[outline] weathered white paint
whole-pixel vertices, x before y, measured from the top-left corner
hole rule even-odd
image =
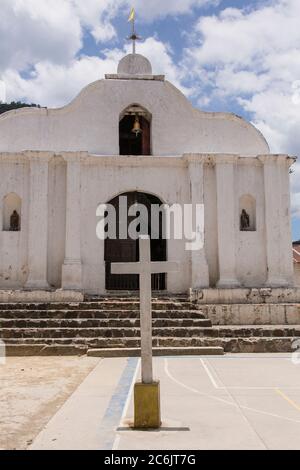
[[[26,292],[27,291],[11,290],[0,290],[0,303],[44,303],[57,302],[62,303],[67,302],[74,303],[83,302],[84,298],[83,294],[79,292],[62,290],[50,291],[35,290]]]
[[[300,325],[300,312],[299,303],[297,304],[252,304],[218,305],[209,305],[204,308],[205,315],[212,321],[213,325],[285,325]]]
[[[219,287],[235,287],[239,286],[239,282],[237,278],[237,265],[236,240],[239,227],[239,218],[236,217],[236,208],[237,204],[236,197],[236,166],[237,159],[231,157],[223,156],[216,161],[217,190],[218,220],[217,218],[218,238],[219,266],[220,274],[218,284]]]
[[[281,156],[272,156],[268,155],[259,157],[264,165],[265,210],[266,243],[267,253],[267,285],[274,287],[278,286],[291,285],[293,281],[292,249],[290,249],[291,233],[290,199],[289,192],[288,170],[289,166],[287,159]]]
[[[80,154],[75,157],[64,153],[63,156],[67,162],[67,180],[66,185],[67,189],[66,202],[66,231],[65,254],[65,258],[62,270],[62,287],[66,289],[82,290],[82,272],[81,249],[81,228],[79,215],[81,211],[81,199],[80,195],[81,183]]]
[[[26,154],[30,161],[29,206],[29,229],[28,236],[29,240],[28,249],[28,278],[26,284],[26,288],[33,288],[45,289],[50,288],[47,279],[47,257],[48,235],[48,171],[50,156],[46,155],[41,156],[40,154],[33,152]]]
[[[214,288],[195,290],[190,289],[190,300],[196,302],[200,305],[216,305],[251,304],[299,304],[300,300],[300,288],[295,287],[291,288],[267,288],[263,287],[261,288],[239,288],[233,289],[229,288],[225,289]]]
[[[190,184],[190,200],[193,206],[200,205],[204,205],[204,159],[200,159],[191,155],[187,156],[189,173],[188,173]],[[203,248],[191,253],[191,269],[192,285],[195,287],[209,287],[209,270],[205,250],[205,243]],[[194,228],[197,232],[197,227]]]
[[[236,115],[228,113],[208,113],[195,109],[183,94],[171,84],[163,79],[157,80],[140,79],[140,74],[121,79],[100,80],[86,87],[72,103],[60,109],[42,109],[28,108],[9,112],[0,116],[0,152],[19,152],[26,149],[58,152],[65,151],[86,151],[93,154],[104,155],[119,155],[118,127],[120,115],[125,108],[134,103],[140,104],[152,114],[152,145],[154,155],[181,155],[185,153],[230,153],[252,155],[269,153],[268,145],[259,131],[252,125]]]
[[[127,191],[139,191],[154,194],[167,204],[205,203],[205,245],[203,250],[189,253],[185,251],[185,240],[168,240],[168,260],[180,262],[179,272],[167,276],[167,290],[171,293],[185,292],[190,288],[235,286],[260,287],[267,285],[289,286],[293,284],[289,189],[289,168],[294,160],[286,155],[271,155],[263,136],[250,124],[231,114],[202,112],[195,109],[179,91],[162,77],[151,75],[146,61],[140,60],[131,68],[131,59],[127,58],[120,67],[121,74],[97,82],[85,88],[71,104],[61,109],[47,110],[25,109],[6,113],[0,117],[0,216],[2,229],[4,213],[3,200],[10,193],[15,193],[22,199],[22,231],[15,233],[0,231],[0,289],[29,287],[35,289],[49,287],[81,290],[93,294],[105,294],[104,242],[96,237],[96,210],[98,206]],[[152,116],[152,142],[153,156],[119,156],[118,123],[123,110],[133,103],[141,104]],[[245,195],[255,199],[256,232],[240,232],[240,202]]]
[[[122,58],[118,66],[118,75],[128,75],[130,76],[135,75],[152,75],[152,66],[149,60],[145,57],[139,54],[130,54]]]

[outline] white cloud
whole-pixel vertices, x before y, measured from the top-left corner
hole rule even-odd
[[[181,64],[174,63],[170,46],[163,44],[156,38],[150,38],[139,46],[139,51],[150,58],[155,73],[166,73],[167,78],[188,94],[192,88],[199,103],[206,107],[212,102],[230,103],[234,100],[252,116],[252,120],[265,134],[273,151],[300,155],[300,141],[298,137],[300,125],[300,32],[299,24],[300,10],[300,0],[266,0],[245,9],[227,8],[218,15],[200,16],[190,37],[190,48],[186,50]],[[117,35],[112,21],[118,15],[124,15],[124,22],[132,4],[136,7],[138,18],[145,21],[191,13],[194,8],[223,4],[219,0],[16,0],[1,0],[0,28],[0,74],[7,84],[7,99],[22,99],[50,106],[61,106],[69,101],[88,83],[116,70],[118,60],[130,48],[107,50],[102,58],[79,55],[83,44],[82,38],[86,29],[98,43],[111,40]],[[293,192],[293,211],[300,216],[300,168],[299,163],[292,178]]]
[[[62,106],[66,104],[74,98],[84,86],[93,81],[102,78],[104,73],[111,72],[112,68],[115,69],[115,64],[110,60],[105,60],[95,57],[89,57],[85,56],[77,60],[74,60],[67,65],[54,64],[50,62],[41,62],[37,64],[31,78],[25,80],[16,70],[8,70],[3,77],[7,85],[7,101],[18,100],[37,103],[43,106],[56,107]]]
[[[299,23],[300,11],[300,0],[274,0],[263,3],[255,9],[226,9],[217,16],[204,17],[199,19],[191,36],[192,47],[186,51],[184,66],[187,70],[193,69],[193,80],[199,84],[199,103],[217,102],[223,100],[235,101],[247,112],[251,115],[254,123],[264,134],[269,142],[272,151],[300,155],[300,141],[299,137],[300,121],[300,33]],[[300,217],[300,163],[298,163],[292,176],[293,212]]]
[[[165,74],[167,79],[173,83],[176,86],[183,92],[188,95],[190,92],[190,90],[182,85],[182,82],[184,78],[184,74],[183,70],[179,66],[175,64],[172,58],[172,51],[171,47],[167,44],[165,44],[154,38],[148,38],[147,40],[139,45],[139,52],[147,57],[152,62],[153,73],[160,74]],[[129,52],[129,48],[127,48],[127,52]]]
[[[292,212],[295,217],[300,218],[300,165],[298,164],[299,165],[295,165],[293,169],[294,171],[291,177],[292,189],[293,198],[292,199]]]
[[[129,46],[122,51],[118,50],[107,51],[103,60],[98,57],[78,56],[83,45],[82,40],[84,29],[87,29],[97,42],[110,40],[117,34],[112,23],[113,18],[123,11],[125,17],[133,2],[129,0],[1,0],[0,37],[6,40],[0,42],[0,73],[7,86],[7,100],[15,100],[19,99],[50,106],[59,106],[68,102],[85,84],[102,77],[107,72],[115,72],[118,61],[127,49],[129,52]],[[179,69],[172,62],[169,46],[164,45],[157,40],[150,38],[139,45],[141,52],[148,56],[153,63],[154,70],[158,73],[167,73],[169,79],[181,87]],[[188,13],[192,7],[213,2],[215,0],[197,0],[154,2],[140,0],[136,5],[139,15],[149,19],[149,11],[153,17],[170,14]]]
[[[117,35],[112,21],[118,14],[124,14],[124,20],[132,4],[136,5],[138,16],[143,20],[153,20],[154,18],[189,13],[193,7],[219,3],[218,0],[159,0],[104,0],[1,0],[0,31],[0,73],[9,68],[20,70],[44,60],[58,64],[62,64],[72,60],[82,46],[82,39],[85,27],[98,43],[111,40]]]
[[[38,103],[43,106],[56,107],[65,105],[70,101],[80,92],[83,87],[96,80],[103,78],[106,73],[116,73],[118,61],[127,53],[129,52],[130,46],[128,45],[125,50],[116,49],[105,51],[105,58],[83,56],[79,59],[75,59],[66,65],[56,64],[46,61],[37,63],[34,70],[31,74],[31,78],[23,78],[20,73],[14,70],[10,69],[3,74],[3,78],[7,85],[7,100],[26,100],[30,102]],[[169,47],[154,38],[149,38],[139,45],[139,52],[147,56],[152,63],[154,73],[161,74],[166,73],[168,79],[180,88],[184,92],[188,93],[188,89],[182,87],[180,81],[181,73],[179,68],[175,66],[171,59]]]
[[[0,80],[0,103],[6,102],[6,85],[4,81],[2,80]]]
[[[79,18],[75,15],[69,1],[63,0],[1,0],[0,31],[1,42],[0,43],[0,72],[4,71],[8,68],[13,68],[19,70],[29,65],[41,60],[49,60],[58,63],[62,63],[72,59],[82,45],[81,38],[82,33]]]
[[[178,15],[191,13],[194,8],[196,7],[215,6],[219,4],[222,0],[132,0],[127,3],[136,7],[139,16],[145,20],[150,21],[156,18],[161,17],[165,17],[171,15],[179,16]]]

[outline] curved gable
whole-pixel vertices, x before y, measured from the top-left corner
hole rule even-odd
[[[28,150],[55,151],[85,151],[100,155],[119,155],[119,138],[118,134],[119,116],[124,109],[133,103],[138,103],[152,113],[152,154],[157,155],[180,155],[184,153],[231,153],[253,155],[269,153],[269,147],[262,135],[255,127],[241,118],[229,113],[208,113],[195,109],[183,94],[169,82],[161,80],[139,79],[109,79],[97,81],[89,85],[67,106],[57,109],[45,109],[25,108],[0,115],[0,152],[16,152]]]

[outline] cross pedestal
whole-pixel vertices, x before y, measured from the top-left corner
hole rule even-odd
[[[177,272],[179,268],[178,263],[170,262],[151,262],[151,253],[150,238],[142,235],[139,242],[140,261],[132,263],[111,263],[111,274],[138,274],[140,281],[140,317],[141,339],[141,363],[142,379],[141,383],[136,383],[134,393],[134,411],[135,409],[134,424],[134,428],[159,428],[161,425],[160,408],[160,383],[153,381],[153,364],[152,341],[152,310],[151,301],[152,297],[151,274],[159,274]]]

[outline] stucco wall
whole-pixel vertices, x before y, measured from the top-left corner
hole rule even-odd
[[[218,249],[218,231],[217,208],[217,191],[215,167],[211,164],[206,164],[204,174],[204,187],[205,223],[205,250],[209,268],[209,280],[211,286],[215,286],[219,280]]]
[[[157,159],[148,166],[145,159],[145,167],[133,162],[125,166],[121,164],[105,165],[99,165],[96,158],[82,166],[81,185],[81,218],[82,236],[81,246],[84,284],[89,291],[104,290],[104,242],[97,239],[95,228],[98,221],[96,214],[97,206],[101,203],[107,203],[117,195],[130,191],[140,191],[156,195],[166,204],[183,203],[189,201],[189,186],[186,174],[187,170],[180,159],[171,166]],[[186,254],[183,240],[168,242],[168,259],[180,262],[180,273],[168,275],[168,290],[175,292],[186,292],[190,285],[190,256]]]
[[[253,286],[262,285],[266,278],[266,245],[265,222],[264,197],[264,186],[263,169],[259,162],[249,165],[246,160],[244,164],[237,166],[236,171],[237,172],[236,179],[236,220],[238,237],[237,238],[237,249],[236,253],[237,267],[237,276],[242,285],[249,286]],[[241,209],[239,206],[239,200],[243,195],[248,195],[254,198],[256,205],[256,231],[240,231],[240,221]]]
[[[64,261],[65,253],[66,225],[66,162],[60,157],[53,157],[49,163],[49,173],[48,220],[48,281],[50,285],[57,288],[61,287],[62,273],[61,267]]]
[[[23,109],[9,112],[0,116],[0,152],[19,152],[25,150],[60,151],[87,151],[93,154],[110,155],[119,155],[119,139],[118,135],[119,117],[123,110],[133,103],[140,104],[152,114],[152,155],[180,155],[184,153],[230,153],[254,155],[269,153],[269,148],[261,133],[250,124],[233,114],[217,113],[207,113],[196,110],[181,92],[168,82],[151,80],[100,80],[86,87],[71,104],[61,109]]]
[[[71,244],[71,255],[74,245],[73,240],[79,240],[79,260],[69,259],[71,263],[82,261],[82,287],[87,293],[105,293],[104,242],[96,238],[96,208],[101,203],[106,203],[119,194],[130,191],[148,192],[157,196],[166,204],[185,204],[191,201],[192,188],[189,156],[173,157],[112,157],[71,154],[63,155],[25,153],[21,154],[0,154],[0,219],[3,220],[3,199],[8,193],[16,192],[22,200],[22,232],[0,232],[0,288],[13,288],[23,286],[26,282],[33,258],[36,272],[42,277],[44,271],[39,269],[39,262],[46,264],[46,280],[50,286],[60,287],[62,280],[62,267],[65,257],[66,243]],[[274,194],[266,192],[267,175],[265,165],[274,165],[280,181],[288,182],[288,160],[285,156],[269,157],[272,163],[266,163],[264,158],[250,158],[225,156],[192,155],[193,165],[203,165],[204,200],[205,210],[205,252],[208,266],[210,286],[216,286],[220,276],[220,246],[232,253],[236,262],[231,263],[233,271],[229,281],[236,277],[240,285],[261,287],[268,283],[268,274],[273,270],[281,276],[282,285],[291,284],[290,278],[293,274],[291,258],[289,222],[290,212],[289,200],[281,196],[276,219],[272,215]],[[170,240],[168,244],[168,259],[180,262],[180,272],[168,276],[168,292],[185,292],[193,286],[192,265],[193,252],[185,252],[185,240]],[[66,177],[68,165],[72,164],[73,158],[80,163],[72,170],[78,186],[78,206],[72,213],[76,219],[78,230],[70,231],[70,238],[66,242],[66,227],[68,186]],[[239,199],[244,193],[256,198],[256,232],[240,232],[239,221],[240,214]],[[45,191],[47,203],[37,214],[33,210],[39,201],[35,200],[29,218],[30,195],[36,191],[41,196]],[[227,207],[221,212],[224,195],[221,189],[232,194],[233,207]],[[228,213],[233,221],[233,237],[227,237],[226,224]],[[38,250],[42,257],[29,255],[29,232],[35,244],[30,246],[34,253]],[[39,238],[46,240],[47,252],[44,259]],[[219,184],[229,174],[233,175],[233,184]],[[265,230],[270,220],[277,230],[273,239],[274,230]],[[39,178],[36,166],[46,176],[49,184],[45,185],[45,176]],[[267,249],[269,242],[275,246],[276,250]],[[278,185],[272,184],[273,191],[278,192]],[[216,173],[219,165],[219,178],[217,182]],[[37,288],[44,280],[39,278]],[[34,231],[29,226],[30,221],[34,227]],[[285,237],[280,236],[284,230]],[[228,165],[232,173],[228,173]]]
[[[28,269],[28,225],[29,189],[29,165],[27,161],[16,156],[1,155],[0,160],[0,288],[6,288],[17,287],[23,285],[27,279]],[[3,230],[3,218],[4,212],[3,204],[5,196],[11,193],[15,193],[22,199],[21,224],[21,232],[11,232]]]

